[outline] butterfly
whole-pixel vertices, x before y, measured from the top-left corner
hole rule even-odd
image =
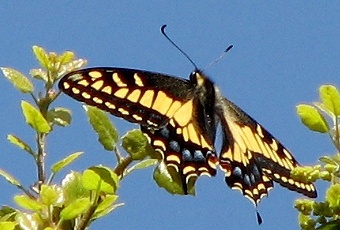
[[[313,198],[317,196],[316,189],[312,183],[307,183],[291,177],[290,172],[299,165],[292,154],[274,137],[254,119],[232,102],[224,97],[216,85],[201,71],[197,69],[191,73],[188,80],[165,74],[135,69],[103,67],[97,67],[78,70],[67,74],[60,79],[59,86],[60,90],[77,100],[97,107],[125,120],[139,124],[142,130],[155,150],[161,154],[163,160],[170,171],[176,172],[181,181],[184,193],[188,194],[188,183],[195,183],[196,179],[202,175],[215,176],[218,167],[224,172],[226,184],[233,189],[238,190],[255,205],[273,188],[275,182],[289,189]],[[221,151],[216,154],[215,142],[218,125],[221,127],[222,143]]]

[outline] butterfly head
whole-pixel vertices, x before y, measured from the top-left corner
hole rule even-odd
[[[202,71],[197,69],[192,72],[191,72],[189,77],[191,82],[195,83],[193,84],[200,87],[204,86],[205,82],[206,82],[207,78],[202,72]]]

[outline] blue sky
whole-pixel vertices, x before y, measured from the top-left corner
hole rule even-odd
[[[187,78],[193,67],[159,32],[160,25],[168,24],[167,32],[177,44],[188,53],[198,66],[203,68],[218,56],[231,43],[234,47],[223,60],[205,71],[220,88],[225,96],[237,104],[263,125],[287,147],[291,150],[301,164],[314,164],[321,155],[334,153],[334,149],[327,137],[308,131],[300,122],[294,109],[298,103],[317,101],[317,89],[321,84],[332,83],[339,87],[340,61],[340,3],[321,1],[314,2],[306,1],[259,2],[255,1],[100,1],[59,1],[24,1],[20,3],[9,1],[0,2],[0,66],[13,67],[28,75],[29,69],[39,67],[30,49],[34,45],[39,45],[50,51],[62,52],[68,50],[75,51],[78,57],[87,59],[90,66],[115,66],[145,69]],[[125,203],[124,207],[92,225],[92,229],[259,229],[297,229],[297,213],[293,207],[293,200],[302,196],[276,185],[267,198],[260,203],[259,210],[264,221],[261,227],[257,226],[253,205],[238,192],[228,189],[221,172],[216,178],[203,177],[197,182],[196,197],[171,195],[156,185],[152,178],[152,168],[132,174],[124,180],[119,191],[120,201]],[[115,165],[113,156],[102,149],[88,123],[80,104],[63,94],[54,105],[67,107],[73,110],[73,124],[67,128],[57,128],[48,139],[48,166],[72,152],[82,150],[86,152],[71,168],[79,171],[96,164]],[[31,185],[36,174],[32,159],[6,141],[7,133],[14,133],[29,143],[34,143],[32,130],[25,125],[20,109],[20,100],[30,100],[30,98],[18,93],[4,77],[0,77],[0,115],[3,121],[0,125],[0,168],[7,170],[18,178],[27,186]],[[1,179],[0,184],[1,191],[0,204],[13,204],[11,199],[17,190]],[[127,130],[138,127],[113,117],[121,135]],[[325,184],[318,183],[319,197],[324,196]]]

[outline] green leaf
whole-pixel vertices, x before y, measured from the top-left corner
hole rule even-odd
[[[336,116],[339,116],[340,114],[340,94],[336,87],[335,87],[331,85],[323,85],[319,88],[319,92],[320,98],[324,105],[330,112]]]
[[[48,82],[48,79],[47,72],[42,69],[32,69],[31,71],[30,69],[30,74],[33,78],[44,81],[44,82]]]
[[[91,205],[90,199],[88,198],[79,198],[71,203],[67,206],[61,211],[60,216],[62,219],[67,220],[73,219],[80,215],[89,209]]]
[[[141,160],[148,156],[148,153],[153,152],[153,149],[149,143],[147,139],[139,129],[129,131],[126,135],[125,134],[122,138],[122,144],[123,148],[127,151],[134,161],[135,160]]]
[[[16,225],[16,223],[11,221],[3,221],[1,222],[0,223],[0,229],[3,230],[14,230],[14,229]]]
[[[170,172],[164,162],[161,162],[155,170],[153,176],[154,179],[158,185],[166,190],[170,193],[172,194],[176,194],[185,195],[184,190],[182,185],[180,176],[179,176],[178,172],[172,171],[174,172]],[[188,194],[194,195],[195,191],[194,186],[190,185],[190,187],[188,184]]]
[[[43,184],[42,186],[41,184],[40,196],[42,203],[48,206],[51,205],[56,206],[60,206],[62,205],[64,200],[63,193],[63,192],[60,187],[59,187],[55,185],[47,185]]]
[[[48,70],[51,69],[52,64],[51,64],[48,53],[41,47],[37,46],[33,46],[32,48],[35,55],[37,59],[41,66]]]
[[[74,59],[75,55],[73,52],[69,51],[66,51],[59,56],[59,61],[61,65],[62,65],[66,64],[70,62]]]
[[[39,133],[48,133],[51,129],[50,125],[48,123],[39,110],[29,103],[25,101],[22,101],[21,104],[22,111],[24,115],[27,124],[28,124]]]
[[[39,222],[34,218],[34,214],[20,213],[19,212],[16,218],[16,222],[17,221],[20,227],[20,229],[28,230],[34,230],[39,229]]]
[[[315,107],[309,105],[303,104],[301,104],[297,106],[297,112],[303,124],[309,128],[310,130],[322,133],[325,133],[329,131],[329,128],[327,123],[325,119]]]
[[[328,164],[336,165],[338,164],[334,161],[333,157],[329,156],[323,156],[319,158],[320,161],[325,163]]]
[[[14,200],[17,204],[23,208],[25,208],[34,211],[38,211],[42,210],[43,207],[42,204],[35,200],[25,195],[16,195],[15,197],[14,195]]]
[[[0,210],[0,222],[5,221],[15,221],[15,217],[17,213],[17,210],[16,210],[11,207],[2,205],[1,209]]]
[[[51,169],[53,173],[57,173],[58,172],[70,164],[74,161],[80,156],[84,153],[82,152],[76,152],[72,154],[59,161],[53,165],[52,165]]]
[[[35,154],[31,147],[19,138],[17,136],[10,134],[8,135],[7,136],[7,140],[11,143],[15,145],[21,149],[25,150],[26,151],[33,156],[35,156]]]
[[[314,102],[313,105],[318,109],[329,116],[329,117],[333,118],[334,116],[332,112],[328,110],[324,104],[320,102]]]
[[[64,127],[70,125],[72,117],[71,116],[71,110],[65,108],[59,107],[57,107],[49,111],[48,112],[47,116],[49,121],[52,122],[57,125]]]
[[[90,123],[98,135],[98,139],[99,141],[105,149],[109,151],[113,151],[115,149],[116,143],[118,139],[118,134],[116,129],[105,113],[101,110],[95,107],[91,106],[83,106],[87,114]]]
[[[339,230],[340,228],[340,220],[333,220],[321,225],[320,227],[316,228],[316,230]]]
[[[87,64],[87,60],[83,59],[76,59],[78,60],[74,60],[61,66],[58,72],[58,79],[65,75],[65,74],[70,72],[73,71],[77,70],[86,66]]]
[[[137,163],[128,169],[125,175],[129,174],[134,171],[137,170],[143,169],[151,166],[156,165],[159,163],[159,160],[155,159],[147,159],[143,160]]]
[[[76,172],[72,171],[71,173],[67,174],[65,178],[62,181],[62,186],[64,193],[65,201],[65,205],[67,205],[77,199],[82,198],[90,197],[90,191],[85,188],[84,187],[82,181],[82,175],[78,172]]]
[[[299,217],[298,217],[301,228],[302,229],[306,230],[308,229],[312,230],[312,229],[314,230],[315,229],[316,221],[312,219],[309,215],[305,215],[301,213],[299,213]]]
[[[4,177],[4,179],[8,181],[10,183],[15,186],[20,187],[22,186],[20,182],[13,177],[13,176],[6,172],[1,169],[0,170],[0,176]]]
[[[330,207],[339,207],[340,205],[340,184],[333,184],[327,189],[326,194],[326,199],[328,202]]]
[[[109,207],[104,210],[103,210],[100,212],[96,212],[91,219],[94,220],[100,218],[109,214],[116,209],[120,207],[124,206],[124,203],[117,203],[119,204],[115,204]]]
[[[18,71],[11,68],[0,67],[4,75],[14,86],[17,89],[23,93],[31,93],[34,91],[34,87],[30,80],[28,78]]]
[[[113,210],[112,207],[114,206],[114,202],[118,199],[118,196],[116,195],[106,195],[97,207],[93,216],[93,219],[97,219],[108,214],[109,213]]]
[[[89,190],[92,190],[109,194],[114,194],[117,189],[119,185],[119,180],[117,175],[110,169],[106,167],[102,166],[95,166],[97,167],[92,167],[84,171],[82,177],[82,182],[84,187]]]

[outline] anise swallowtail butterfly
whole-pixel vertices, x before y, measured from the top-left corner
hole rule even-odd
[[[135,69],[98,67],[79,70],[69,73],[60,80],[59,87],[62,91],[77,100],[109,112],[114,115],[134,123],[140,124],[143,131],[156,151],[160,152],[168,168],[177,172],[181,179],[185,193],[190,179],[197,179],[201,175],[215,176],[218,166],[224,171],[226,183],[233,189],[237,189],[256,205],[273,187],[273,180],[283,186],[312,198],[316,197],[317,193],[313,184],[293,179],[290,175],[291,170],[299,165],[291,153],[263,127],[241,109],[223,96],[213,82],[200,71],[196,70],[189,75],[191,79],[187,80],[163,74]],[[217,127],[220,123],[223,137],[221,152],[217,155],[214,145]]]

